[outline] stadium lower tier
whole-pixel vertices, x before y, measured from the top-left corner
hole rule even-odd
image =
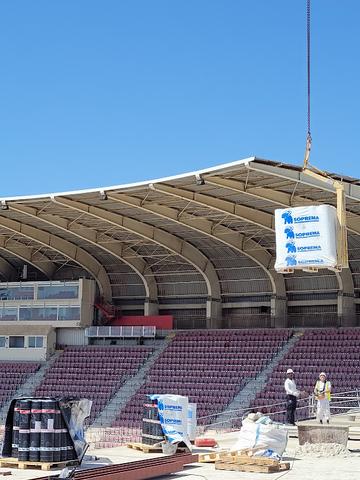
[[[332,384],[335,398],[338,393],[360,389],[360,329],[332,329],[297,331],[284,329],[183,331],[164,341],[164,345],[156,346],[95,346],[67,347],[45,371],[35,388],[33,395],[58,397],[69,396],[90,398],[94,403],[88,424],[92,424],[125,385],[133,393],[118,409],[110,408],[104,424],[120,432],[126,432],[127,439],[133,431],[140,431],[143,413],[143,404],[147,394],[170,393],[188,396],[190,401],[197,404],[198,424],[204,426],[217,422],[221,413],[230,408],[235,398],[247,387],[249,402],[242,406],[262,410],[271,415],[275,421],[284,421],[285,397],[284,384],[286,368],[292,368],[295,373],[295,380],[304,397],[311,395],[319,373],[324,370]],[[4,406],[19,393],[27,380],[39,370],[41,364],[30,362],[0,362],[0,406]],[[306,418],[310,415],[308,398],[299,400],[297,419]],[[224,424],[224,428],[240,426],[242,413],[234,414],[232,422]],[[353,406],[351,402],[344,401],[341,407]],[[269,372],[264,382],[264,369]]]

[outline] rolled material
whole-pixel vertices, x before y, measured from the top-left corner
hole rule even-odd
[[[29,461],[39,461],[40,459],[41,428],[42,404],[41,400],[37,399],[33,399],[31,403],[30,429],[30,438],[29,457]]]
[[[12,443],[11,456],[15,458],[18,458],[19,436],[19,418],[20,402],[16,401],[14,409],[13,424],[12,439]]]
[[[54,462],[54,449],[55,441],[54,418],[57,408],[57,402],[54,400],[43,400],[42,403],[41,426],[40,447],[40,462]]]
[[[30,429],[31,407],[31,400],[27,399],[19,400],[19,433],[18,460],[25,461],[29,460],[30,434]]]

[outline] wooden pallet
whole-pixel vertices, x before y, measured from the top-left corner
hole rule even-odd
[[[230,452],[228,451],[220,451],[216,452],[199,453],[199,463],[214,463],[219,460],[221,460],[225,457],[228,457],[229,455],[233,456],[241,452],[239,451]]]
[[[245,458],[250,458],[249,455],[253,455],[256,451],[264,448],[262,445],[261,447],[257,447],[250,449],[237,450],[229,451],[230,450],[216,451],[203,453],[199,453],[199,463],[213,463],[219,460],[223,460],[225,459],[230,460],[234,460],[238,457]]]
[[[162,449],[161,446],[157,445],[150,445],[134,442],[129,442],[131,443],[127,443],[127,447],[130,448],[141,451],[145,453],[162,453]]]
[[[271,473],[285,471],[290,469],[290,463],[286,462],[280,462],[276,460],[268,458],[256,457],[240,456],[236,457],[231,458],[224,458],[220,460],[215,462],[215,469],[219,470],[236,471],[246,472],[261,473]]]
[[[154,445],[149,445],[135,442],[131,442],[127,444],[127,447],[130,448],[141,451],[145,453],[163,453],[161,445],[158,444]],[[179,447],[178,446],[177,451],[183,453],[188,452],[188,449],[185,447]]]
[[[6,458],[0,458],[0,468],[4,467],[13,468],[23,469],[34,468],[40,469],[44,471],[48,471],[53,468],[62,469],[68,466],[74,466],[78,464],[78,461],[49,462],[25,461],[19,460],[13,457],[8,457]]]

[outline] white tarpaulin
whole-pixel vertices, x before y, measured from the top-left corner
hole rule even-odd
[[[305,269],[309,267],[326,268],[334,268],[338,264],[337,257],[337,241],[338,223],[336,209],[328,205],[322,205],[318,206],[309,206],[275,210],[276,254],[275,270],[282,272],[287,269]]]
[[[184,442],[191,451],[191,445],[188,434],[188,397],[177,395],[159,394],[157,395],[150,395],[150,399],[156,399],[158,403],[158,413],[162,429],[168,441],[172,443]]]

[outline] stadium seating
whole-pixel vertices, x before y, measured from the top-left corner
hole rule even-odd
[[[16,394],[16,392],[27,379],[31,375],[39,369],[40,365],[39,363],[29,362],[0,362],[0,408]]]
[[[90,424],[106,405],[112,397],[126,380],[137,373],[152,351],[152,348],[142,346],[132,347],[117,347],[109,346],[105,347],[88,346],[84,347],[67,347],[47,373],[41,385],[37,388],[36,395],[60,397],[65,396],[77,396],[84,397],[94,400],[90,420]]]
[[[288,367],[295,371],[295,379],[298,389],[305,391],[310,395],[313,391],[315,383],[321,370],[326,372],[333,388],[333,393],[350,391],[360,387],[360,353],[359,349],[360,339],[360,329],[317,329],[305,331],[300,339],[277,366],[269,377],[266,385],[251,405],[255,408],[270,404],[281,403],[267,408],[267,412],[277,412],[284,409],[284,382],[286,377],[285,373]],[[297,419],[302,419],[309,416],[309,411],[306,407],[308,401],[300,400],[298,404]],[[285,421],[284,413],[274,413],[273,418],[279,421]]]
[[[139,434],[143,413],[143,404],[147,393],[174,393],[188,396],[190,402],[197,402],[199,424],[205,425],[210,423],[218,413],[224,411],[241,389],[267,366],[292,335],[294,331],[277,329],[258,329],[252,330],[179,331],[150,369],[145,382],[119,413],[109,430],[109,435],[119,439],[119,433],[126,439],[133,438],[134,432]],[[284,421],[285,395],[283,387],[286,369],[290,367],[294,369],[298,388],[311,394],[320,370],[327,372],[333,385],[334,393],[358,388],[360,383],[360,329],[307,329],[271,373],[263,389],[256,397],[251,406],[256,409],[265,406],[268,413],[272,413],[275,420]],[[153,349],[145,346],[88,346],[84,347],[67,347],[48,371],[36,394],[40,396],[83,396],[94,401],[90,423],[95,419],[125,381],[131,378],[147,360]],[[0,366],[0,376],[2,383],[0,394],[0,405],[13,396],[20,385],[40,367],[37,363],[16,363],[2,362]],[[308,417],[308,407],[297,411],[297,419]],[[299,408],[307,404],[306,400],[300,400]]]
[[[170,393],[188,396],[190,402],[196,402],[199,422],[205,424],[208,420],[207,416],[223,411],[239,391],[266,366],[282,347],[288,339],[290,334],[289,330],[267,330],[249,330],[191,331],[179,333],[167,348],[157,360],[149,372],[146,383],[130,400],[117,417],[112,426],[127,428],[136,426],[140,427],[143,414],[143,405],[146,394],[155,393]]]

